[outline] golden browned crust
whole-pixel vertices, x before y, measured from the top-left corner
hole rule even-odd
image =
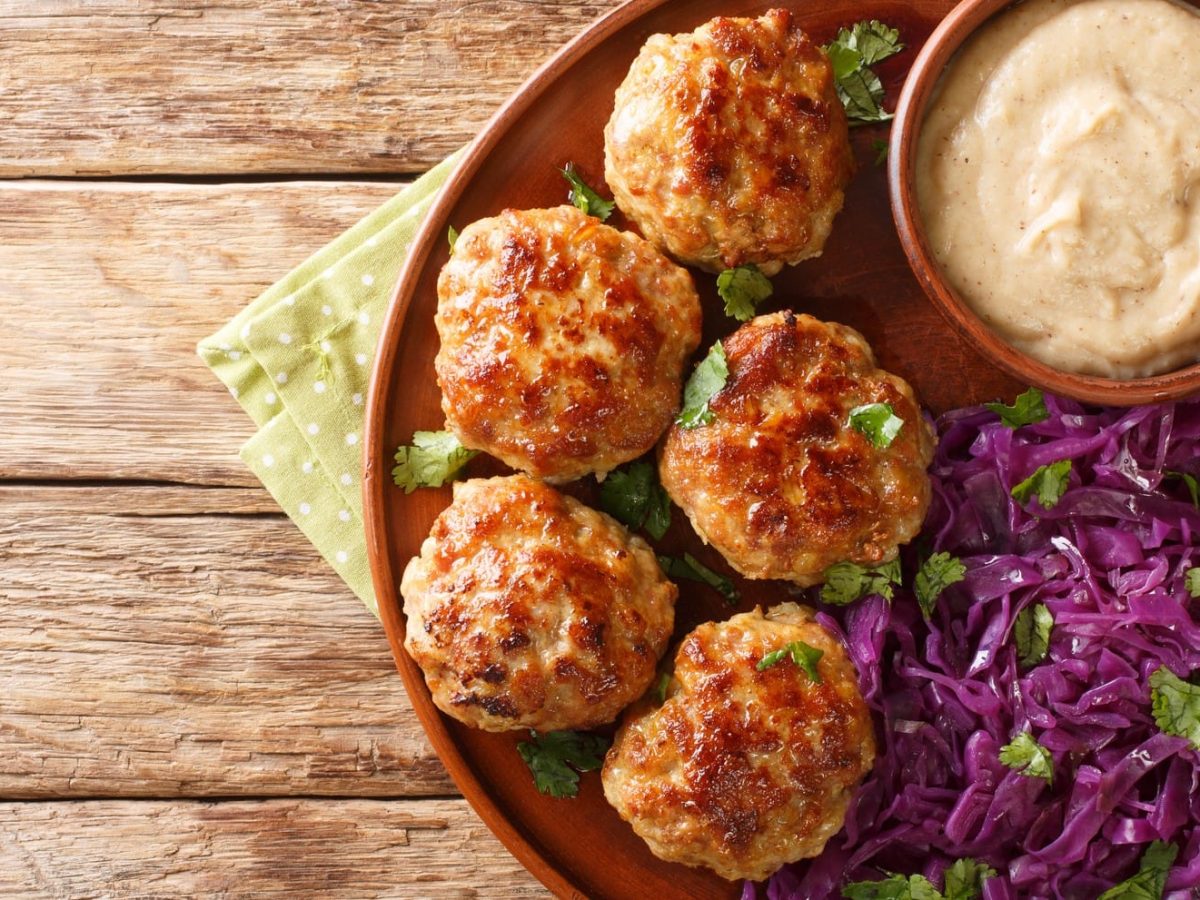
[[[606,179],[619,205],[648,238],[682,262],[715,271],[754,262],[771,275],[783,266],[821,253],[854,167],[845,114],[836,93],[830,64],[821,49],[796,25],[787,10],[775,9],[756,19],[718,17],[690,34],[651,36],[616,94],[614,111],[605,131]]]
[[[591,727],[608,722],[648,687],[671,634],[677,589],[663,575],[649,546],[614,520],[533,479],[521,475],[456,483],[453,502],[437,519],[420,553],[405,569],[401,587],[407,621],[405,647],[424,672],[435,703],[441,710],[465,723],[493,732],[525,727],[541,731]]]
[[[910,387],[902,379],[876,367],[872,352],[860,334],[849,327],[783,311],[747,322],[724,342],[730,375],[724,388],[710,400],[714,422],[691,430],[673,425],[660,448],[660,478],[674,501],[684,510],[703,539],[715,546],[736,570],[751,578],[780,578],[804,585],[818,583],[827,567],[845,560],[872,567],[895,557],[898,545],[914,538],[921,525],[932,494],[927,471],[935,444]],[[866,436],[848,425],[850,409],[870,403],[888,403],[905,423],[888,449],[874,448]]]
[[[545,479],[568,480],[594,471],[603,473],[650,450],[678,410],[683,366],[699,342],[701,311],[690,275],[637,236],[615,230],[569,206],[546,210],[507,211],[464,228],[438,282],[439,302],[436,323],[441,342],[435,365],[448,427],[469,448],[483,450],[515,468]]]
[[[854,788],[873,763],[874,741],[871,718],[858,689],[855,670],[840,643],[813,620],[811,610],[789,603],[774,607],[765,618],[758,609],[723,622],[702,624],[685,639],[676,654],[674,674],[665,703],[659,708],[648,698],[629,711],[606,759],[602,775],[605,796],[660,858],[695,866],[704,864],[726,879],[764,879],[784,863],[818,855],[829,838],[840,829]],[[788,659],[761,672],[755,667],[763,657],[795,640],[824,651],[817,667],[823,681],[815,683]]]

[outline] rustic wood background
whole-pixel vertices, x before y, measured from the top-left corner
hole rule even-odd
[[[535,897],[546,893],[501,847],[456,793],[411,712],[380,629],[236,457],[252,423],[194,354],[194,345],[287,270],[470,136],[539,62],[618,0],[73,0],[0,0],[0,895],[18,897]]]

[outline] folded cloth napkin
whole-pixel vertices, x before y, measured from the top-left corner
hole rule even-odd
[[[197,352],[260,427],[239,451],[242,458],[304,534],[373,613],[378,613],[367,560],[361,498],[361,441],[370,368],[387,304],[402,262],[419,225],[457,159],[454,154],[306,260],[265,291],[212,336],[199,342]]]

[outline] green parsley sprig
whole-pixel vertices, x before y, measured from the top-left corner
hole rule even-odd
[[[1150,676],[1152,714],[1160,730],[1169,735],[1187,738],[1195,749],[1200,750],[1200,684],[1196,684],[1194,678],[1187,680],[1181,679],[1165,666],[1160,666]]]
[[[937,600],[943,591],[951,585],[960,582],[965,578],[966,568],[965,563],[946,552],[940,552],[932,555],[923,563],[915,578],[914,585],[914,593],[925,618],[930,618]]]
[[[764,671],[775,666],[786,659],[790,659],[795,666],[801,669],[806,673],[810,680],[816,683],[823,683],[817,665],[824,654],[823,650],[811,646],[801,641],[792,641],[781,648],[766,654],[756,665],[757,671]]]
[[[1071,459],[1065,459],[1046,465],[1040,466],[1027,478],[1012,488],[1011,495],[1020,503],[1025,503],[1032,497],[1036,497],[1040,505],[1047,510],[1055,507],[1067,489],[1072,466]]]
[[[459,233],[452,224],[448,227],[447,238],[451,254],[454,251],[459,237]]]
[[[611,214],[615,205],[614,201],[604,200],[598,193],[585,183],[579,175],[573,163],[568,163],[560,172],[571,186],[569,198],[573,205],[587,215],[591,215],[602,221],[607,221]]]
[[[842,895],[849,900],[975,900],[982,895],[984,881],[998,874],[991,867],[970,858],[957,860],[944,874],[944,888],[940,892],[928,879],[921,875],[906,876],[895,874],[880,881],[851,883],[842,888]]]
[[[773,294],[773,285],[755,264],[748,264],[738,267],[724,270],[718,276],[716,284],[718,294],[724,303],[724,312],[740,322],[746,322],[755,315],[756,307]]]
[[[1031,388],[1016,397],[1014,403],[1010,406],[1000,403],[984,403],[985,408],[999,415],[1002,423],[1006,426],[1013,429],[1026,425],[1035,424],[1043,421],[1048,418],[1049,413],[1045,405],[1043,393],[1036,388]]]
[[[698,364],[689,378],[684,388],[682,409],[676,421],[682,428],[689,429],[710,424],[716,415],[709,408],[709,403],[714,395],[724,388],[729,375],[726,356],[723,344],[719,341],[713,345],[705,359]]]
[[[569,731],[553,731],[545,734],[531,733],[531,741],[518,743],[517,751],[532,772],[537,790],[541,793],[557,798],[575,797],[578,792],[580,773],[597,770],[602,766],[604,754],[611,742],[603,736]]]
[[[735,605],[741,597],[729,578],[721,575],[706,566],[690,554],[685,553],[682,558],[659,554],[657,558],[661,568],[669,578],[680,578],[699,582],[710,586],[723,596],[728,604]]]
[[[1185,574],[1185,588],[1191,598],[1200,599],[1200,567],[1194,567],[1187,570]]]
[[[850,410],[848,421],[850,426],[866,436],[875,449],[885,449],[890,446],[904,424],[904,420],[897,416],[889,403],[872,403],[859,406]]]
[[[1045,604],[1040,603],[1023,608],[1014,622],[1014,635],[1019,665],[1026,670],[1045,660],[1047,656],[1050,637],[1054,623],[1053,615]]]
[[[1139,871],[1133,876],[1101,894],[1096,900],[1161,900],[1164,893],[1168,873],[1179,851],[1178,846],[1157,840],[1149,845],[1139,862]]]
[[[899,31],[889,27],[876,20],[856,22],[850,29],[842,28],[833,41],[822,48],[831,62],[837,93],[845,109],[851,125],[888,121],[893,115],[883,110],[884,91],[881,81],[869,67],[903,50],[905,45],[899,41]]]
[[[1017,735],[1012,742],[1002,747],[999,753],[999,759],[1001,763],[1029,777],[1043,778],[1049,785],[1053,783],[1054,760],[1049,751],[1034,739],[1030,732],[1024,731]]]
[[[454,434],[446,432],[416,431],[413,436],[413,445],[399,447],[395,455],[396,465],[392,472],[395,483],[404,488],[406,495],[421,487],[440,487],[456,478],[462,469],[479,451],[465,449]]]
[[[894,587],[901,585],[901,570],[899,558],[875,568],[867,568],[847,561],[835,564],[824,572],[825,583],[821,590],[821,601],[835,605],[845,605],[866,596],[877,594],[890,601],[894,595]]]
[[[643,528],[656,540],[661,540],[670,526],[672,517],[670,497],[659,481],[654,463],[646,461],[639,461],[609,473],[600,486],[600,500],[602,509],[632,529]]]

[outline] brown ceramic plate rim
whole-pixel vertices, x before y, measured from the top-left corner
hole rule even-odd
[[[371,373],[366,414],[363,487],[364,513],[368,553],[376,596],[381,599],[377,606],[399,671],[425,733],[461,793],[484,822],[521,864],[558,896],[584,898],[584,893],[547,858],[534,837],[517,830],[486,790],[454,742],[432,701],[416,701],[426,689],[423,674],[403,649],[405,626],[398,597],[399,574],[393,570],[387,545],[388,533],[384,522],[386,493],[391,485],[388,448],[384,445],[388,404],[385,400],[387,381],[395,363],[399,343],[385,338],[398,333],[405,323],[411,298],[406,286],[419,275],[435,242],[445,239],[439,223],[457,203],[479,169],[510,127],[565,70],[611,35],[668,0],[630,0],[585,28],[544,63],[490,119],[454,168],[425,217],[409,249],[383,321],[378,354]]]
[[[944,278],[925,237],[914,186],[916,148],[925,113],[940,78],[956,52],[988,19],[1020,0],[963,0],[935,28],[912,64],[897,105],[892,130],[888,169],[888,181],[894,220],[902,246],[918,282],[950,326],[982,354],[1012,376],[1055,393],[1094,403],[1127,406],[1182,398],[1200,390],[1200,363],[1154,376],[1123,381],[1061,371],[1023,353],[1002,339],[971,309]]]

